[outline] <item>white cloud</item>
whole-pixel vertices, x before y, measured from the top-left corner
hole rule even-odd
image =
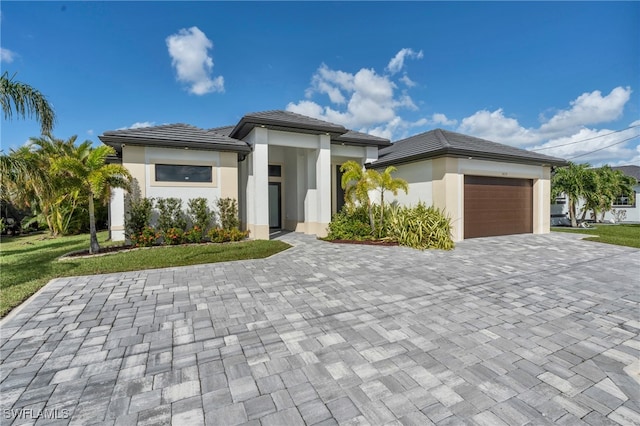
[[[419,51],[417,52],[410,48],[403,48],[390,60],[386,69],[392,74],[396,74],[403,69],[404,65],[405,58],[414,58],[419,59],[423,58],[423,52]]]
[[[166,42],[173,66],[176,70],[177,76],[177,80],[186,83],[190,86],[189,92],[196,95],[202,95],[213,92],[224,92],[224,79],[221,75],[212,79],[212,73],[214,64],[212,58],[208,55],[208,50],[212,48],[213,44],[201,30],[195,26],[188,29],[181,29],[178,33],[167,37]]]
[[[155,122],[152,122],[147,121],[143,122],[136,122],[129,126],[116,129],[117,130],[122,130],[137,129],[142,128],[151,127],[155,126]]]
[[[94,130],[93,129],[89,129],[88,131],[87,129],[87,133],[88,135],[92,135],[94,134]]]
[[[8,49],[0,47],[0,62],[7,63],[12,63],[16,57],[16,53]]]
[[[588,125],[607,122],[617,119],[622,115],[624,107],[630,98],[631,92],[631,88],[616,87],[607,95],[603,97],[600,91],[596,90],[590,93],[584,93],[574,100],[570,102],[571,108],[557,112],[553,117],[542,125],[539,130],[541,134],[551,136],[566,133],[568,129],[576,129],[583,126]]]
[[[457,124],[457,120],[453,119],[449,119],[445,114],[439,113],[434,113],[429,121],[429,123],[436,125],[451,126],[453,126]]]
[[[604,97],[599,90],[584,93],[569,103],[571,107],[558,111],[548,120],[541,118],[542,124],[538,127],[523,127],[516,119],[505,116],[504,111],[500,108],[494,111],[482,110],[462,119],[458,131],[471,135],[515,146],[525,146],[553,141],[582,134],[588,130],[585,126],[613,121],[622,115],[624,107],[629,100],[631,92],[630,88],[617,87]]]
[[[392,74],[380,75],[374,69],[362,68],[354,73],[332,69],[323,63],[312,76],[310,87],[304,92],[307,99],[289,103],[287,110],[346,126],[346,127],[384,137],[391,138],[405,132],[410,128],[428,123],[426,119],[420,119],[413,122],[405,120],[398,115],[401,109],[417,110],[418,108],[406,90],[400,92]],[[422,58],[422,52],[416,52],[410,49],[402,49],[390,62],[390,69],[400,70],[406,57]],[[315,95],[327,95],[329,102],[327,106],[312,100]],[[416,85],[405,73],[397,80],[403,82],[408,88]]]

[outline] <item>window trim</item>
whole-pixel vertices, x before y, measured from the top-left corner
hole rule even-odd
[[[634,200],[632,204],[617,204],[617,201],[621,198],[625,196],[626,195],[621,195],[617,197],[616,198],[612,204],[612,208],[635,208],[636,206],[637,199],[638,193],[634,194]],[[630,196],[626,196],[628,200],[629,198],[630,200]]]

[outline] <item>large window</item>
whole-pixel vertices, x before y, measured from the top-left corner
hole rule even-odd
[[[206,166],[180,165],[160,164],[155,164],[155,180],[158,182],[189,182],[212,183],[212,166]]]

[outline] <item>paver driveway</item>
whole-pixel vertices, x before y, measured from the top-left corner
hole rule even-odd
[[[395,424],[444,425],[639,424],[640,250],[586,242],[571,234],[525,235],[462,241],[453,252],[332,244],[295,234],[285,236],[295,247],[268,259],[54,280],[22,310],[2,321],[1,360],[2,424],[48,423],[53,416],[59,424],[166,424],[189,425]]]

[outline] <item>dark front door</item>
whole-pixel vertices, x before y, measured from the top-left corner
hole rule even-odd
[[[269,203],[269,225],[271,229],[277,229],[281,228],[281,182],[269,182],[269,191],[268,195]]]
[[[340,169],[342,168],[339,164],[336,168],[336,192],[337,196],[336,201],[336,212],[340,212],[345,203],[344,198],[344,190],[342,187],[342,179],[343,173]]]

